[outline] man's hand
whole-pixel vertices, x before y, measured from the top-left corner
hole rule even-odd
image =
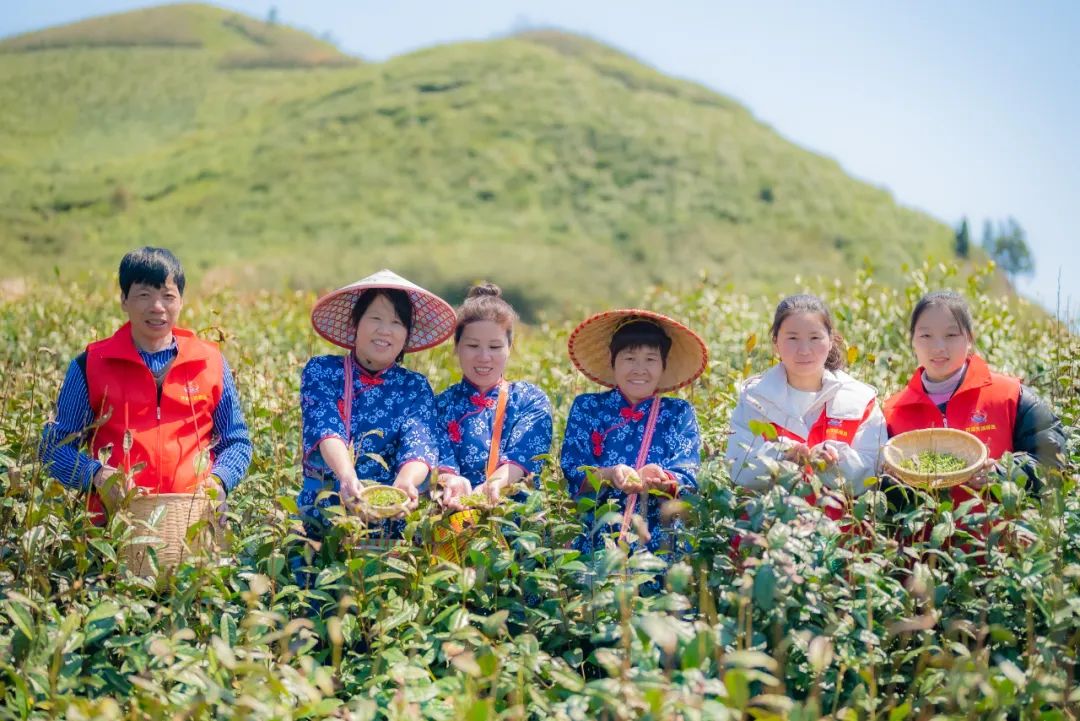
[[[127,495],[137,486],[123,474],[118,473],[118,469],[110,466],[102,466],[92,479],[92,485],[97,491],[107,511],[112,514]]]
[[[216,524],[223,529],[227,522],[226,514],[228,510],[227,495],[222,482],[216,475],[209,475],[200,482],[197,491],[203,493],[209,497],[214,504]]]

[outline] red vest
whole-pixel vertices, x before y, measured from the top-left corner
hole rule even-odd
[[[889,437],[912,430],[943,427],[959,429],[973,434],[986,444],[990,458],[996,459],[1005,453],[1013,450],[1013,433],[1022,383],[1018,379],[991,372],[985,361],[977,355],[968,357],[968,367],[962,382],[947,403],[944,415],[925,392],[922,383],[923,367],[918,368],[906,387],[889,398],[883,406]],[[951,490],[954,503],[959,503],[973,496],[969,489],[958,485]]]
[[[812,448],[822,442],[828,440],[850,445],[863,422],[868,419],[874,408],[877,399],[873,399],[867,406],[861,418],[849,419],[830,418],[827,414],[828,406],[822,409],[820,416],[811,427],[807,438],[803,438],[775,422],[771,423],[778,436],[803,443]],[[823,510],[828,517],[837,521],[843,514],[843,510],[830,504],[825,506]],[[816,495],[812,493],[806,498],[809,504],[816,505]]]
[[[191,492],[211,471],[213,460],[212,451],[213,414],[221,397],[223,385],[223,359],[215,344],[198,338],[190,331],[174,327],[178,354],[167,371],[159,394],[154,377],[135,349],[129,322],[108,339],[87,346],[86,377],[90,403],[97,421],[104,420],[91,436],[91,456],[100,460],[99,451],[111,444],[111,453],[105,463],[123,470],[144,464],[134,475],[135,484],[155,492]],[[100,513],[102,507],[95,493],[91,499],[91,511]],[[125,434],[130,437],[125,451]]]
[[[949,400],[944,415],[928,396],[922,385],[923,367],[918,369],[904,389],[890,397],[885,403],[884,412],[890,437],[907,431],[927,428],[946,427],[964,430],[976,436],[986,444],[990,458],[996,459],[1013,449],[1012,441],[1021,387],[1020,381],[1011,377],[991,372],[983,359],[975,354],[968,358],[968,369],[960,386]]]

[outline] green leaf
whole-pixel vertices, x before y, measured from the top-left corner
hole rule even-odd
[[[22,634],[29,640],[34,638],[34,623],[32,615],[28,609],[20,603],[13,600],[7,600],[4,604],[6,612],[9,617]]]
[[[754,576],[753,589],[753,597],[755,604],[764,610],[769,610],[773,608],[775,601],[776,586],[777,578],[774,570],[772,564],[766,563],[760,566]]]
[[[775,441],[779,438],[776,428],[772,423],[751,419],[748,423],[748,427],[753,435],[762,437],[767,441]]]
[[[84,624],[85,643],[91,644],[109,635],[116,627],[118,623],[117,617],[121,609],[117,604],[110,602],[105,602],[92,609],[85,619]]]
[[[911,706],[910,702],[904,702],[904,703],[892,709],[889,713],[888,717],[889,721],[902,721],[908,717],[911,711]]]
[[[491,638],[496,638],[505,627],[509,614],[509,610],[501,610],[489,616],[481,622],[481,627],[485,635]]]

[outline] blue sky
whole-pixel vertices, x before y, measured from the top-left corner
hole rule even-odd
[[[984,218],[1015,217],[1025,229],[1037,263],[1035,278],[1021,283],[1021,290],[1053,309],[1059,287],[1075,318],[1080,305],[1080,245],[1075,219],[1080,198],[1080,2],[1063,0],[1028,3],[982,0],[883,2],[844,0],[733,2],[585,2],[581,0],[458,0],[454,2],[331,0],[229,0],[217,4],[263,17],[276,6],[279,20],[319,33],[329,32],[342,49],[374,61],[438,43],[490,37],[529,25],[553,25],[585,33],[612,44],[667,73],[695,80],[743,102],[757,117],[794,142],[836,159],[850,174],[891,190],[901,203],[919,208],[952,225],[968,215],[977,242]],[[136,0],[4,0],[0,36],[158,3]]]

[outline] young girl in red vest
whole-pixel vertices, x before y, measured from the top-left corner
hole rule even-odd
[[[769,467],[784,459],[816,470],[826,486],[858,497],[866,488],[865,480],[876,475],[881,447],[886,439],[885,422],[877,403],[877,390],[845,373],[844,341],[835,330],[827,306],[814,295],[795,295],[784,299],[776,309],[770,333],[780,363],[744,383],[731,421],[732,433],[726,450],[732,478],[739,486],[759,490],[768,489],[775,479]],[[831,499],[822,503],[828,516],[837,519],[842,513],[841,504]]]
[[[1006,451],[1030,454],[1025,464],[1032,481],[1037,480],[1031,471],[1036,462],[1054,466],[1060,466],[1064,437],[1060,422],[1049,406],[1029,387],[1016,378],[992,372],[974,349],[974,334],[970,311],[963,297],[953,291],[937,291],[924,296],[915,306],[910,320],[909,337],[919,365],[907,386],[886,401],[885,415],[890,436],[916,429],[943,427],[955,428],[974,434],[987,445],[989,459],[999,459]],[[985,475],[979,475],[969,485],[952,488],[953,503],[958,504],[975,496],[970,490],[985,484]]]

